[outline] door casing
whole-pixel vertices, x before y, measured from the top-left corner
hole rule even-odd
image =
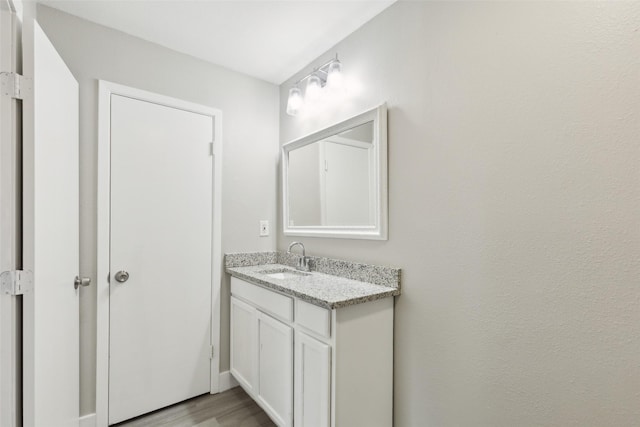
[[[17,100],[8,95],[0,94],[0,172],[0,204],[3,208],[0,212],[0,272],[21,269],[21,234],[20,228],[21,208],[20,204],[21,170],[21,106]],[[21,348],[21,297],[0,293],[0,427],[16,427],[22,425],[22,397],[20,393]],[[20,23],[12,1],[0,0],[0,72],[18,72],[20,67],[21,38]]]
[[[108,427],[109,347],[109,305],[110,233],[110,161],[111,95],[119,95],[200,114],[211,116],[214,120],[213,163],[212,281],[212,291],[211,342],[215,349],[211,364],[210,393],[217,393],[220,388],[219,370],[220,350],[220,291],[222,268],[221,239],[221,189],[222,167],[222,112],[217,109],[105,81],[99,80],[98,139],[97,248],[97,338],[96,361],[96,427]]]

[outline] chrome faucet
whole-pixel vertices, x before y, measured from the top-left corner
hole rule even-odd
[[[309,260],[309,258],[305,256],[305,248],[302,242],[292,242],[289,246],[287,252],[289,254],[291,254],[291,249],[296,246],[300,246],[302,249],[302,256],[298,256],[298,262],[296,268],[297,270],[306,271],[310,271]]]

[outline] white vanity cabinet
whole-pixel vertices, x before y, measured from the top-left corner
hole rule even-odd
[[[393,298],[384,298],[358,304],[329,309],[232,277],[231,284],[231,372],[241,385],[265,410],[279,426],[312,427],[388,427],[393,425],[392,413],[393,403]],[[253,315],[253,321],[247,321]]]
[[[295,369],[294,373],[295,393],[294,414],[295,426],[316,427],[330,427],[331,411],[331,346],[318,340],[303,332],[297,331],[295,337]]]
[[[242,281],[232,280],[230,343],[231,347],[230,371],[239,383],[279,426],[288,427],[293,424],[293,329],[287,322],[292,321],[293,299]]]
[[[266,406],[265,410],[275,418],[276,423],[282,426],[290,426],[292,422],[292,402],[293,338],[293,328],[275,319],[268,315],[258,311],[258,371],[259,383],[258,395],[261,402]]]
[[[231,296],[230,313],[230,337],[231,347],[230,351],[231,365],[231,372],[236,379],[248,393],[255,393],[255,388],[257,385],[257,380],[256,373],[257,369],[255,356],[258,350],[257,341],[257,311],[254,307],[239,300]]]

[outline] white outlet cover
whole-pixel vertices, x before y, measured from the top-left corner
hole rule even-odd
[[[267,220],[260,220],[260,231],[259,235],[262,237],[270,235],[269,234],[269,221]]]

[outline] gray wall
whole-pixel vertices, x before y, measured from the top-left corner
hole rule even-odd
[[[303,238],[308,253],[402,267],[403,295],[395,300],[395,426],[531,426],[535,425],[632,426],[640,420],[640,332],[640,149],[640,2],[400,2],[390,7],[280,87],[280,138],[283,143],[387,100],[389,108],[389,169],[390,233],[388,242]],[[341,108],[312,120],[285,115],[289,85],[337,52],[349,77],[359,82]],[[279,234],[278,247],[283,250],[292,239]]]
[[[224,252],[256,250],[274,250],[276,237],[258,238],[259,219],[269,219],[275,226],[278,141],[278,88],[274,85],[237,73],[46,7],[38,7],[38,20],[79,82],[80,87],[81,231],[81,273],[92,277],[95,284],[96,264],[96,237],[97,95],[97,79],[102,79],[221,109],[223,113],[223,177],[222,246]],[[89,288],[81,293],[81,414],[95,413],[95,288]],[[225,277],[223,286],[221,370],[228,370],[228,301],[228,281]]]

